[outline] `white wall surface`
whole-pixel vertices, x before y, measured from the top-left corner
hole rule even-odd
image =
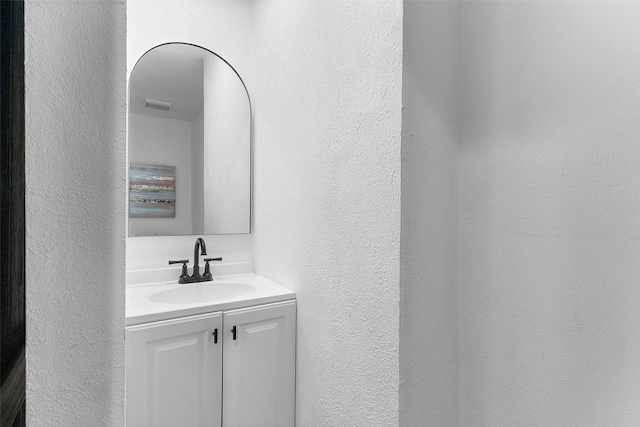
[[[123,3],[114,1],[29,1],[25,3],[26,103],[26,205],[27,389],[27,425],[32,426],[122,426],[124,422],[124,349],[125,207],[125,97],[126,93],[125,8]]]
[[[255,11],[256,55],[255,123],[254,253],[257,273],[295,290],[298,298],[297,385],[297,426],[398,426],[399,350],[400,159],[402,40],[402,3],[398,1],[302,1],[298,2],[257,2]]]
[[[160,44],[170,42],[183,42],[195,44],[211,50],[231,63],[242,77],[251,95],[253,78],[253,37],[252,20],[253,2],[249,1],[215,0],[211,1],[189,0],[127,0],[127,70],[129,75],[138,59],[148,50]],[[166,254],[175,254],[178,259],[192,258],[194,237],[137,237],[127,239],[127,269],[131,270],[143,265],[147,268],[163,268],[167,266]],[[251,239],[243,235],[231,236],[216,236],[210,235],[205,237],[208,249],[215,248],[215,253],[226,259],[235,259],[242,254],[248,257],[243,261],[252,261]]]
[[[127,0],[127,68],[130,73],[138,59],[148,50],[162,43],[181,42],[196,44],[214,52],[232,64],[249,87],[253,81],[253,32],[252,27],[253,1],[244,0]]]
[[[459,268],[460,426],[519,425],[637,426],[639,422],[640,359],[639,230],[639,179],[640,4],[628,2],[469,2],[462,5],[460,220]],[[398,340],[400,253],[400,136],[402,9],[400,2],[260,2],[256,105],[255,252],[258,272],[298,292],[298,425],[398,425],[399,354],[406,330]],[[110,1],[31,1],[26,3],[27,167],[27,391],[29,425],[122,426],[124,415],[124,300],[125,178],[124,115],[125,83],[124,4]],[[185,2],[156,2],[154,15],[141,8],[146,2],[129,1],[130,16],[146,22],[141,34],[156,35],[131,41],[128,69],[148,47],[177,38],[175,22],[189,23],[181,38],[216,50],[241,70],[254,68],[238,46],[250,47],[249,30],[233,25],[233,13],[198,14],[183,7]],[[431,164],[437,180],[456,169],[450,158],[455,138],[448,123],[456,113],[447,96],[455,92],[446,73],[455,61],[430,38],[430,29],[422,28],[424,38],[406,40],[409,53],[419,41],[446,62],[434,65],[408,56],[408,69],[431,71],[442,86],[429,84],[404,102],[420,105],[407,118],[404,149],[426,154],[414,141],[426,133],[444,164]],[[402,254],[402,290],[422,298],[428,293],[448,305],[451,258],[425,278]],[[128,246],[140,255],[130,265],[148,269],[193,249],[192,237],[129,239]],[[451,187],[435,191],[420,163],[406,165],[405,188],[426,178],[425,195],[445,203],[451,200]],[[240,242],[218,241],[238,259],[250,258],[251,235]],[[438,311],[426,314],[443,319],[442,328],[426,324],[436,343],[450,343],[440,332],[451,330],[450,318]],[[413,201],[404,196],[405,220],[417,219],[412,210],[428,209],[423,198]],[[445,382],[452,365],[443,363],[444,375],[433,377],[448,397],[455,388]],[[441,285],[422,292],[406,286],[414,278]],[[450,405],[446,398],[426,404],[427,417]],[[450,205],[442,212],[424,211],[445,228],[453,224],[439,215],[455,208]],[[456,44],[451,28],[440,28],[444,46]],[[405,233],[402,244],[407,256],[432,247],[412,248]],[[454,247],[443,235],[428,229],[423,232],[443,240],[446,254]],[[448,348],[425,354],[440,364]],[[212,27],[221,29],[214,46],[206,44]],[[455,25],[449,14],[432,6],[444,21]],[[417,315],[415,307],[403,305],[403,316]],[[436,373],[427,365],[416,382]],[[428,348],[423,340],[408,351]],[[241,3],[210,2],[232,8]],[[427,252],[426,259],[433,264],[438,256]]]
[[[251,108],[245,87],[234,70],[225,62],[211,55],[204,58],[204,104],[203,111],[207,118],[204,122],[204,191],[208,198],[204,206],[204,231],[209,234],[250,233],[251,190]]]
[[[129,163],[136,163],[156,165],[174,166],[176,176],[175,184],[176,194],[175,218],[128,218],[129,224],[128,235],[133,236],[176,235],[192,234],[192,151],[192,122],[131,113],[128,122],[128,145],[129,149],[128,156]]]
[[[640,424],[640,230],[640,143],[640,2],[470,2],[463,5],[462,97],[463,117],[463,144],[461,153],[460,228],[460,339],[461,347],[460,426],[636,426]]]
[[[402,223],[400,309],[400,426],[457,426],[458,417],[458,219],[460,96],[461,2],[404,1],[402,172]]]
[[[204,116],[203,109],[200,110],[191,123],[191,160],[192,168],[191,172],[192,194],[204,194],[204,159],[201,153],[204,153]],[[192,230],[194,234],[204,234],[204,198],[200,197],[192,198]]]
[[[127,251],[140,256],[129,256],[127,267],[127,271],[168,268],[168,260],[189,258],[192,266],[195,236],[157,236],[145,238],[127,238]],[[214,257],[223,256],[224,263],[250,263],[252,259],[252,234],[234,235],[209,236],[205,236],[206,243],[209,256]],[[178,278],[182,267],[178,264],[175,268]]]

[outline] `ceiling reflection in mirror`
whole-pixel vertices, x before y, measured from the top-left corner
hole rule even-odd
[[[128,133],[129,157],[129,236],[161,236],[219,234],[241,234],[250,232],[251,142],[251,107],[246,87],[238,74],[225,60],[208,50],[191,44],[170,43],[153,48],[140,58],[131,74],[129,85],[129,110]]]

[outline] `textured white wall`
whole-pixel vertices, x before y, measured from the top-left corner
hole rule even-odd
[[[399,338],[400,162],[402,39],[402,3],[398,1],[297,1],[291,2],[257,2],[255,11],[256,53],[255,123],[254,253],[257,273],[296,290],[298,301],[297,381],[297,426],[398,426]]]
[[[192,43],[211,50],[230,62],[242,77],[251,95],[253,78],[253,36],[252,21],[253,1],[217,0],[206,1],[196,0],[127,0],[127,71],[129,76],[138,59],[148,50],[160,44],[170,42],[181,42]],[[127,269],[144,268],[162,268],[167,267],[168,256],[176,259],[191,258],[195,239],[190,237],[137,237],[127,239]],[[252,236],[241,235],[231,236],[210,236],[204,236],[209,252],[228,260],[252,261]]]
[[[29,426],[122,426],[124,422],[124,327],[125,193],[125,3],[113,1],[29,1],[25,3],[26,57],[26,123],[27,353],[27,417]]]
[[[242,77],[247,85],[251,87],[253,71],[253,32],[252,27],[253,1],[246,0],[127,0],[127,68],[130,73],[138,59],[148,50],[160,44],[170,42],[183,42],[195,44],[211,50],[232,64]]]
[[[460,95],[461,2],[456,1],[439,2],[404,1],[402,171],[402,216],[400,332],[400,424],[404,426],[457,426],[458,418],[458,218]]]
[[[470,2],[463,4],[463,63],[462,70],[463,144],[461,153],[460,328],[461,357],[460,426],[635,426],[640,425],[640,224],[640,143],[640,24],[640,3],[634,2]]]

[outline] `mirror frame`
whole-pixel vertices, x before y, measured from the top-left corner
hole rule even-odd
[[[253,139],[254,141],[253,110],[253,106],[248,89],[244,81],[236,69],[224,58],[220,55],[205,47],[193,43],[185,42],[167,42],[155,46],[147,50],[137,59],[128,76],[127,85],[126,146],[126,169],[127,191],[126,197],[127,225],[127,238],[148,237],[174,237],[191,236],[182,234],[178,235],[165,235],[129,236],[129,184],[130,180],[129,139],[129,125],[131,110],[130,94],[131,88],[131,78],[137,65],[144,56],[153,50],[163,46],[172,45],[183,45],[195,47],[206,51],[220,59],[231,68],[241,82],[246,94],[249,105],[249,208],[249,218],[248,231],[245,233],[232,233],[206,234],[207,235],[218,235],[222,236],[231,235],[241,235],[252,234],[253,228],[253,197],[254,175],[253,168],[254,160]]]

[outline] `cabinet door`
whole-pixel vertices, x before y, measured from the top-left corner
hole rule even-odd
[[[296,308],[295,301],[284,302],[225,312],[224,317],[225,334],[224,339],[223,396],[223,427],[293,427],[295,419],[295,360]]]
[[[221,312],[129,327],[126,330],[126,401],[127,427],[190,427],[221,426],[222,321]]]

